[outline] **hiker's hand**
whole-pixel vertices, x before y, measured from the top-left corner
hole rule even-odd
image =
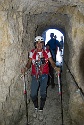
[[[60,68],[58,67],[54,67],[54,71],[55,69],[56,73],[59,73],[60,72]]]
[[[21,73],[24,74],[27,70],[28,69],[23,67],[21,70]]]

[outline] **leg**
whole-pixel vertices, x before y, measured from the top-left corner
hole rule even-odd
[[[51,85],[53,89],[55,87],[54,78],[54,70],[52,66],[50,64],[50,71],[51,81]]]
[[[47,84],[48,86],[51,85],[51,72],[50,71],[51,71],[50,67],[51,69],[50,65],[51,65],[49,61],[49,71],[48,80]]]
[[[41,98],[40,99],[40,110],[43,110],[45,104],[46,98],[46,91],[47,87],[48,75],[45,74],[41,76],[40,81],[40,94]]]
[[[39,84],[39,80],[38,82],[35,76],[32,76],[31,89],[31,95],[30,95],[32,100],[34,104],[34,107],[37,108],[38,108],[38,94]]]

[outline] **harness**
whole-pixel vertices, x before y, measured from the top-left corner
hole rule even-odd
[[[38,80],[39,76],[41,76],[43,71],[44,66],[48,63],[48,55],[46,59],[45,54],[45,52],[47,56],[48,51],[47,53],[46,49],[42,49],[42,50],[39,55],[39,51],[38,53],[37,49],[35,49],[32,54],[32,63],[35,67],[35,75]]]

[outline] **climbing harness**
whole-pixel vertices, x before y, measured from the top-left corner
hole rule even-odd
[[[38,62],[36,59],[35,63],[36,71],[36,77],[38,80],[40,74],[41,76],[42,74],[43,68],[45,64],[46,63],[41,61],[43,61],[43,59],[41,57]],[[45,58],[44,60],[45,62]],[[43,65],[43,63],[44,63],[44,64]]]
[[[46,49],[42,49],[41,53],[37,52],[37,49],[35,49],[32,53],[33,61],[32,62],[35,67],[35,70],[36,74],[35,72],[37,80],[41,74],[42,76],[43,69],[46,64],[47,62],[48,64],[48,58],[45,58],[43,54],[45,51],[46,55],[47,53]]]
[[[25,78],[25,74],[21,77],[23,78],[24,88],[24,96],[26,108],[26,117],[27,121],[26,125],[30,125],[29,124],[28,118],[29,120],[28,115],[29,115],[28,112],[28,108],[27,95],[26,82]]]

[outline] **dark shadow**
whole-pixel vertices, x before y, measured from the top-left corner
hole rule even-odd
[[[80,53],[79,64],[80,71],[83,79],[84,79],[84,45],[82,45]]]

